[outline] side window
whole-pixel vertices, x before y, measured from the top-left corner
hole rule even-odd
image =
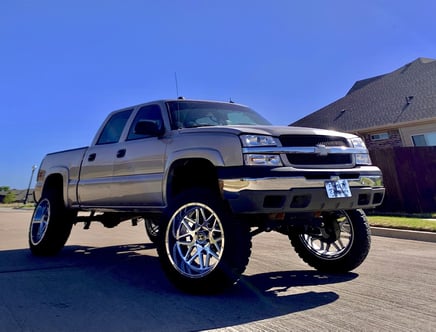
[[[135,128],[138,123],[142,121],[153,121],[160,129],[163,125],[163,121],[160,108],[158,105],[148,105],[141,108],[138,112],[129,130],[127,140],[131,140],[149,137],[145,135],[139,134],[135,132]]]
[[[114,114],[109,120],[106,124],[96,144],[98,145],[114,143],[118,142],[120,138],[125,125],[131,114],[133,110],[125,110],[127,111],[122,111]]]

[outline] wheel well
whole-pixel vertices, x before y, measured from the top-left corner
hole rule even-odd
[[[46,178],[43,189],[43,192],[42,190],[43,195],[47,193],[47,191],[52,190],[58,193],[62,198],[62,202],[64,198],[63,195],[63,180],[62,175],[58,174],[53,174]]]
[[[176,161],[171,167],[167,184],[167,194],[169,197],[175,195],[188,188],[197,187],[206,187],[218,191],[219,187],[218,188],[217,172],[215,166],[210,161],[203,159],[185,159]]]

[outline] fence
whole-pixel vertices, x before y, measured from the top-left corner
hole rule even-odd
[[[383,205],[376,210],[387,212],[426,213],[436,212],[436,147],[396,147],[370,151],[373,163],[379,167],[383,172],[384,184],[386,188],[386,193]]]

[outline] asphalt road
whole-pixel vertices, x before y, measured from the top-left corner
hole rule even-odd
[[[142,223],[135,227],[125,223],[113,229],[106,229],[94,223],[89,230],[83,230],[81,225],[75,226],[67,245],[58,257],[50,258],[33,257],[27,247],[27,229],[31,212],[0,209],[0,331],[200,331],[212,330],[227,331],[436,331],[436,243],[373,236],[371,251],[366,261],[352,273],[338,276],[317,273],[298,258],[285,236],[275,233],[265,233],[253,238],[253,251],[250,262],[241,282],[229,291],[215,296],[193,296],[179,292],[167,281],[160,268],[155,249],[147,239]]]

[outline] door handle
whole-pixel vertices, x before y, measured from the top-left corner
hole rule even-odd
[[[96,153],[91,153],[88,157],[88,161],[92,162],[93,161],[96,159]]]
[[[117,151],[116,157],[119,158],[123,158],[126,154],[126,149],[121,149]]]

